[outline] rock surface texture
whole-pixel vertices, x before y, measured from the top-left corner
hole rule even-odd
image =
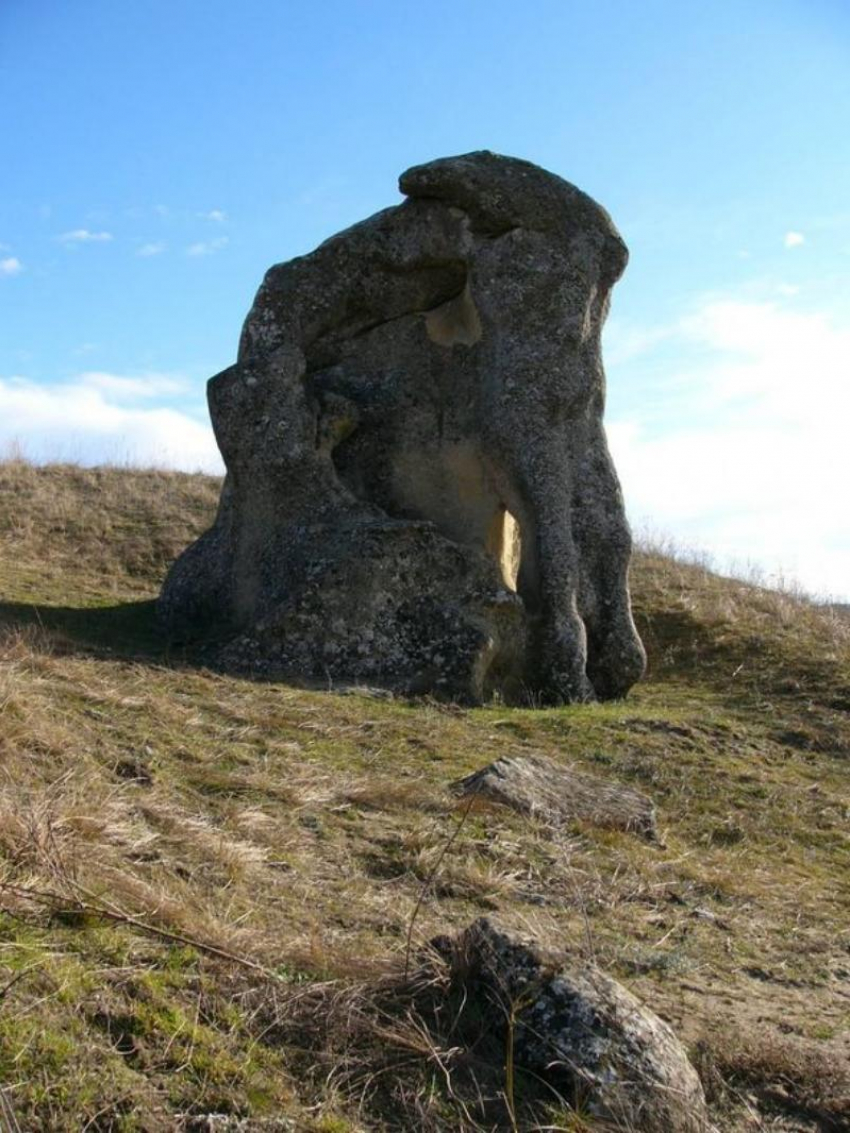
[[[453,790],[462,797],[478,796],[540,819],[556,830],[577,819],[600,826],[634,832],[652,841],[657,841],[656,812],[651,798],[633,788],[583,772],[569,766],[561,766],[541,756],[505,756],[453,784]]]
[[[163,588],[159,613],[173,636],[215,635],[219,663],[252,672],[377,685],[480,702],[497,689],[510,699],[555,702],[622,696],[643,672],[644,653],[632,621],[627,583],[630,542],[619,486],[602,430],[604,383],[599,340],[612,286],[625,266],[627,250],[606,212],[571,184],[526,162],[481,151],[408,169],[399,183],[407,199],[326,241],[312,253],[269,269],[244,325],[237,363],[209,381],[208,403],[227,473],[215,526],[178,559]]]
[[[703,1089],[682,1045],[667,1024],[640,1003],[629,991],[598,969],[588,966],[574,966],[562,958],[545,957],[533,946],[501,931],[485,918],[475,922],[455,941],[441,938],[433,943],[442,952],[447,950],[467,992],[492,1019],[492,1026],[508,1035],[509,1020],[513,1020],[513,1053],[516,1064],[542,1077],[587,1114],[606,1121],[606,1128],[647,1133],[706,1133],[710,1128]]]

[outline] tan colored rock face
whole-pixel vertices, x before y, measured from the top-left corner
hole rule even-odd
[[[447,348],[460,345],[471,346],[481,340],[481,323],[468,284],[461,294],[425,314],[425,319],[428,336],[437,345]]]
[[[270,269],[243,328],[238,364],[210,381],[210,408],[229,475],[216,525],[174,568],[160,599],[164,619],[174,630],[228,629],[232,638],[220,658],[267,671],[374,683],[477,700],[495,691],[553,702],[623,694],[643,670],[643,653],[631,619],[626,577],[631,542],[601,423],[604,387],[599,340],[611,286],[624,266],[626,250],[606,214],[579,190],[530,164],[483,152],[430,163],[407,172],[400,183],[410,199],[331,239],[310,255]]]

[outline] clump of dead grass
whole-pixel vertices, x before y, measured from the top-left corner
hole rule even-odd
[[[48,572],[58,597],[68,576],[98,577],[102,592],[129,587],[135,589],[158,580],[183,547],[205,529],[214,517],[221,481],[216,477],[156,470],[102,467],[88,468],[70,464],[35,465],[19,458],[0,462],[0,497],[12,497],[15,505],[0,512],[0,554],[17,556],[20,565]]]
[[[700,679],[747,696],[803,695],[829,707],[850,707],[850,622],[829,605],[815,601],[798,588],[767,587],[758,580],[727,577],[714,572],[696,556],[680,553],[674,545],[648,546],[636,553],[632,567],[632,589],[636,621],[649,655],[650,674],[665,679],[680,679],[699,670]]]
[[[823,1050],[821,1046],[797,1037],[739,1028],[711,1034],[696,1045],[693,1056],[695,1065],[702,1079],[708,1100],[718,1108],[736,1108],[744,1093],[757,1097],[766,1112],[814,1121],[818,1129],[837,1132],[848,1128],[850,1121],[850,1069],[844,1060]]]
[[[310,984],[294,992],[275,990],[257,1006],[270,1040],[300,1052],[301,1069],[311,1088],[321,1097],[331,1088],[348,1112],[368,1113],[370,1122],[387,1122],[387,1128],[416,1129],[426,1133],[460,1129],[472,1133],[486,1130],[579,1129],[579,1117],[553,1086],[509,1069],[512,1060],[503,1028],[493,1026],[491,1005],[485,1010],[479,992],[470,984],[463,954],[456,942],[443,938],[418,950],[413,966],[378,963],[357,979]],[[569,1116],[570,1124],[551,1123],[554,1108]]]

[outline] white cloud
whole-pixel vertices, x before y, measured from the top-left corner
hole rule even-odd
[[[12,256],[0,260],[0,275],[13,276],[20,274],[23,270],[23,265],[17,257]]]
[[[146,373],[136,376],[117,375],[101,371],[87,371],[80,375],[78,380],[86,387],[99,390],[117,400],[170,396],[185,391],[186,381],[173,375],[157,373]]]
[[[228,242],[228,237],[221,237],[208,241],[199,241],[187,247],[186,252],[188,256],[199,256],[210,255],[224,247]]]
[[[106,231],[94,232],[84,228],[80,228],[65,233],[58,237],[61,242],[67,244],[74,244],[98,242],[110,242],[113,238],[112,234]]]
[[[616,319],[612,318],[607,325],[605,335],[605,357],[610,365],[618,365],[644,355],[655,346],[671,337],[676,331],[676,325],[649,327],[644,327],[625,324]]]
[[[150,389],[176,379],[160,374],[131,378],[91,372],[66,383],[44,385],[19,377],[0,380],[0,452],[17,447],[33,460],[74,460],[89,464],[109,462],[215,472],[223,469],[210,426],[183,409],[162,406],[139,407],[120,403],[149,393]]]
[[[213,209],[207,212],[204,212],[197,214],[201,217],[216,223],[224,223],[227,219],[227,213],[223,210],[217,209]]]
[[[147,258],[156,256],[164,252],[166,246],[163,241],[146,243],[140,246],[136,254],[141,257]]]
[[[784,246],[789,249],[803,245],[805,242],[805,235],[797,231],[788,231],[784,237]]]
[[[850,479],[850,447],[846,443],[846,423],[850,416],[850,326],[838,325],[824,313],[804,313],[776,304],[712,298],[681,320],[674,338],[678,362],[659,364],[659,378],[644,390],[646,409],[618,417],[612,404],[609,435],[632,518],[664,528],[690,545],[700,545],[724,562],[758,562],[766,571],[798,578],[812,592],[850,596],[850,537],[843,494]],[[612,391],[623,380],[612,374]]]

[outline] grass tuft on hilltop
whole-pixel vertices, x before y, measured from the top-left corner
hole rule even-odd
[[[434,986],[402,971],[412,922],[413,949],[486,913],[601,964],[670,1021],[693,1053],[721,1129],[846,1130],[850,1121],[850,836],[850,622],[804,598],[729,579],[655,549],[637,553],[631,577],[636,617],[650,656],[648,677],[625,702],[533,711],[494,706],[474,709],[245,680],[210,672],[168,652],[154,625],[153,601],[171,560],[212,521],[220,483],[204,475],[9,462],[0,465],[0,1114],[0,1126],[25,1130],[160,1131],[209,1128],[209,1114],[231,1115],[231,1128],[324,1131],[511,1129],[502,1063],[434,1022]],[[448,785],[500,755],[536,752],[642,789],[658,803],[662,843],[579,823],[559,838],[535,820],[481,804],[463,819]],[[521,1079],[516,1086],[517,1128],[595,1129],[591,1119]]]

